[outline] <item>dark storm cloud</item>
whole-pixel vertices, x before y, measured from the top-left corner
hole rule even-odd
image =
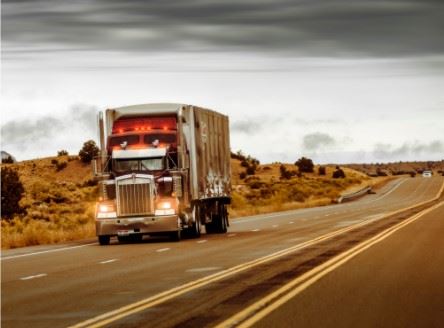
[[[76,104],[72,106],[69,110],[62,112],[59,117],[49,116],[43,116],[33,119],[29,119],[15,120],[7,122],[1,126],[1,130],[2,148],[14,145],[20,150],[24,150],[39,144],[43,146],[45,141],[50,141],[66,134],[82,131],[89,137],[93,136],[96,128],[96,117],[97,109],[92,106]]]
[[[435,140],[429,143],[416,142],[412,143],[405,143],[402,145],[397,147],[389,144],[376,144],[373,151],[374,156],[379,159],[383,159],[402,158],[411,155],[418,156],[424,154],[429,155],[442,154],[444,157],[444,143],[438,140]]]
[[[316,151],[322,148],[334,145],[336,142],[334,138],[328,134],[324,133],[317,132],[315,133],[308,134],[303,137],[303,146],[305,150],[314,151]]]
[[[25,0],[21,1],[3,1],[2,12],[4,52],[13,51],[11,44],[43,47],[50,45],[103,50],[142,51],[215,51],[248,50],[290,53],[301,55],[332,56],[344,55],[363,56],[398,56],[443,54],[444,49],[442,38],[444,31],[444,2],[427,0],[421,1],[334,0],[326,1],[289,1],[285,0],[235,1],[224,0],[214,1],[197,0],[147,1],[137,1],[87,0],[79,1],[59,0],[55,1]]]

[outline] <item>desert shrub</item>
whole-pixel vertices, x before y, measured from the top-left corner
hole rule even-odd
[[[272,169],[270,168],[272,167],[267,166],[263,167],[263,169],[264,171],[268,171]]]
[[[56,165],[58,164],[58,160],[56,159],[51,159],[51,164]]]
[[[58,157],[65,156],[69,155],[68,151],[64,150],[61,150],[57,152],[57,155]]]
[[[384,171],[379,168],[378,167],[376,172],[377,176],[387,176],[388,174]]]
[[[20,201],[24,192],[24,189],[19,177],[18,173],[13,169],[4,166],[1,170],[1,216],[7,219],[11,219],[13,215],[22,211],[22,209],[19,204]]]
[[[79,152],[79,156],[81,161],[85,163],[90,163],[94,157],[95,158],[98,155],[99,149],[96,144],[93,140],[89,140],[84,143],[82,148]]]
[[[7,156],[1,160],[1,163],[8,164],[14,163],[14,161],[12,157],[12,156],[9,155]]]
[[[235,153],[231,152],[231,157],[232,159],[236,159],[242,161],[242,160],[246,160],[246,156],[243,154],[241,150],[239,150]]]
[[[240,165],[243,167],[248,167],[249,165],[249,163],[245,160],[247,159],[245,159],[241,161]]]
[[[239,176],[241,180],[245,179],[247,175],[246,172],[241,172],[239,175]]]
[[[249,175],[254,175],[256,170],[256,166],[248,166],[246,170],[246,174]]]
[[[308,158],[302,157],[296,161],[295,164],[298,168],[300,173],[301,172],[310,173],[314,171],[314,165],[312,160]]]
[[[321,176],[321,175],[324,176],[326,175],[326,167],[324,166],[319,166],[318,170],[318,174]]]
[[[95,186],[99,183],[98,182],[97,180],[92,178],[93,179],[89,179],[84,182],[81,186],[82,187],[90,187]]]
[[[280,177],[283,179],[290,179],[292,176],[290,171],[288,170],[287,169],[284,165],[281,165],[280,168]]]
[[[265,184],[259,180],[254,180],[250,182],[249,181],[248,186],[252,189],[259,189]]]
[[[56,165],[56,171],[60,171],[67,167],[67,162],[65,161],[61,161],[63,162],[58,162]]]
[[[336,170],[333,172],[332,177],[335,179],[341,178],[345,178],[346,176],[345,177],[345,172],[338,166],[336,166]]]

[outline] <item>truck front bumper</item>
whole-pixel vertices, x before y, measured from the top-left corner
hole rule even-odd
[[[151,234],[163,232],[171,232],[180,230],[180,221],[177,215],[173,215],[169,216],[160,216],[138,217],[113,218],[111,219],[96,219],[96,235],[101,236],[106,235],[110,236],[121,235],[144,234]]]

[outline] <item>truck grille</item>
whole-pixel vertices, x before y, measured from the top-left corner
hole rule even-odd
[[[153,187],[151,179],[134,175],[128,178],[119,177],[117,180],[117,215],[121,216],[146,215],[153,214],[154,210]]]

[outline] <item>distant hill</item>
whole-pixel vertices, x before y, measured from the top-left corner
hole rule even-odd
[[[444,173],[444,160],[440,161],[424,161],[404,162],[382,163],[360,164],[348,164],[343,166],[359,171],[366,174],[370,176],[377,176],[379,171],[379,174],[395,175],[412,174],[421,174],[425,170],[430,170],[436,175]]]

